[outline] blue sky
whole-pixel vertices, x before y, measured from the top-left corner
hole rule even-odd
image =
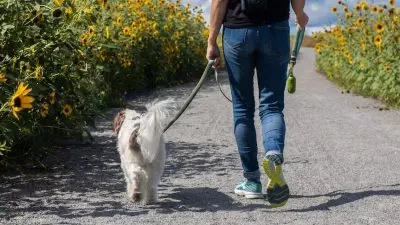
[[[310,22],[307,29],[308,33],[311,33],[312,31],[319,30],[324,27],[328,27],[336,22],[336,16],[330,11],[333,6],[337,6],[337,0],[306,0],[306,5],[305,10],[307,14],[308,14],[310,18]],[[196,5],[202,8],[204,12],[207,22],[209,19],[210,4],[211,0],[182,0],[183,3],[189,3],[192,5]],[[370,3],[374,2],[376,4],[387,4],[389,0],[366,0]],[[347,2],[349,5],[353,5],[360,1],[354,0],[343,0],[343,2]],[[399,7],[400,5],[400,0],[396,0],[396,6]],[[294,21],[294,16],[292,13],[291,17],[291,21]],[[292,23],[293,27],[294,29],[294,23]]]

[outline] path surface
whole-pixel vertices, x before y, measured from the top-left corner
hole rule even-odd
[[[400,214],[400,111],[379,111],[380,102],[342,92],[322,76],[315,72],[313,50],[304,48],[295,72],[298,79],[298,89],[295,95],[287,95],[286,102],[287,136],[285,173],[291,189],[292,197],[288,205],[278,209],[270,209],[264,200],[245,200],[234,195],[233,188],[241,179],[241,168],[232,133],[232,112],[230,105],[219,92],[214,80],[209,80],[189,109],[168,132],[166,136],[170,153],[160,190],[160,203],[153,206],[142,206],[131,203],[124,198],[125,185],[119,164],[119,156],[116,150],[115,136],[110,131],[112,118],[116,110],[112,110],[99,123],[98,130],[93,133],[96,142],[90,146],[73,145],[58,150],[58,155],[52,157],[53,168],[50,172],[36,171],[23,175],[7,175],[0,179],[0,224],[167,224],[180,225],[203,224],[263,224],[399,224]],[[193,84],[144,95],[129,102],[132,108],[141,110],[144,103],[158,97],[172,96],[183,100],[190,92]],[[224,90],[229,91],[228,86],[224,85]]]

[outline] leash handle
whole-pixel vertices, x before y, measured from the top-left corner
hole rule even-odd
[[[294,46],[293,47],[293,48],[290,59],[290,64],[293,65],[292,67],[291,65],[291,70],[293,70],[293,66],[296,64],[298,54],[300,50],[303,40],[305,32],[305,27],[301,27],[300,25],[297,25],[297,32]]]
[[[186,101],[181,109],[176,115],[169,123],[165,128],[164,127],[163,133],[167,131],[172,124],[177,120],[179,119],[179,118],[187,108],[192,101],[194,97],[195,97],[203,83],[204,83],[206,77],[211,67],[215,62],[215,60],[209,60],[205,69],[199,81]]]

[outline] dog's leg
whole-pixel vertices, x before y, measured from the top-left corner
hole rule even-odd
[[[158,197],[157,190],[159,184],[164,170],[165,162],[165,151],[164,146],[160,146],[163,148],[160,155],[147,171],[148,175],[147,176],[147,186],[144,200],[145,204],[149,204],[157,202]]]
[[[134,167],[130,165],[128,165],[125,169],[127,180],[127,191],[128,199],[129,199],[135,202],[139,202],[141,200],[140,183],[140,171],[139,171]]]

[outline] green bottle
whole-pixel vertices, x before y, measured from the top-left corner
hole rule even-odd
[[[296,79],[294,75],[292,74],[294,73],[290,73],[288,79],[287,78],[287,83],[288,93],[292,94],[295,93],[296,89]]]

